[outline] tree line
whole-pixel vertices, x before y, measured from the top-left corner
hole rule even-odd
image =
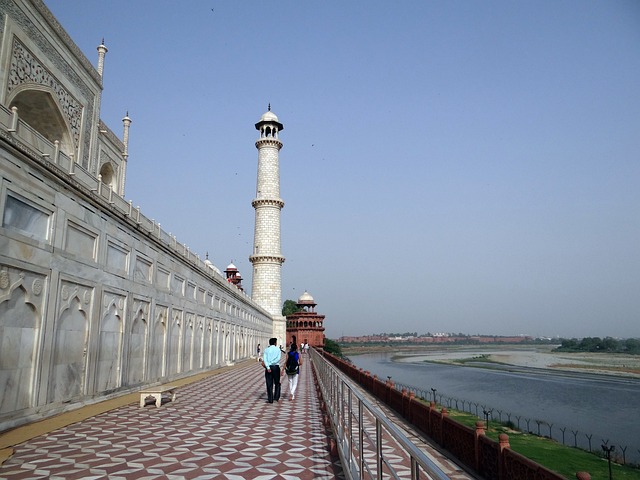
[[[598,337],[586,337],[579,340],[574,338],[570,339],[561,339],[561,345],[555,350],[566,352],[597,352],[620,353],[640,355],[640,339],[631,338],[618,340],[611,337],[600,338]]]

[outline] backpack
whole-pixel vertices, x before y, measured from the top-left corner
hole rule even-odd
[[[287,359],[285,365],[285,373],[288,375],[294,375],[298,373],[299,369],[298,356],[298,352],[288,352]]]

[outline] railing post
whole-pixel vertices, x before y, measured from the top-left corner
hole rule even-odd
[[[54,150],[53,163],[57,165],[59,161],[60,149],[60,144],[59,140],[55,140],[54,143]]]
[[[505,473],[505,459],[504,450],[510,448],[508,435],[503,433],[499,435],[499,451],[498,474],[498,478],[502,480],[507,480]]]
[[[476,424],[474,441],[475,453],[475,470],[480,473],[481,461],[481,450],[480,437],[485,436],[485,426],[483,421],[477,421]]]
[[[18,108],[14,105],[11,109],[12,113],[11,124],[10,129],[9,127],[8,132],[12,132],[12,133],[17,131],[18,121]]]

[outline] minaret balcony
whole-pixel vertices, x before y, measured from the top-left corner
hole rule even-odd
[[[256,255],[250,255],[249,260],[252,264],[259,263],[269,263],[282,265],[286,259],[280,255],[258,254]]]
[[[257,208],[255,207],[262,206],[273,207],[277,207],[281,209],[284,207],[284,201],[281,199],[271,199],[266,198],[262,199],[254,199],[252,202],[252,207]]]
[[[264,146],[270,146],[277,147],[279,151],[282,148],[283,144],[280,140],[274,137],[264,137],[266,138],[261,138],[256,141],[255,145],[258,149]]]

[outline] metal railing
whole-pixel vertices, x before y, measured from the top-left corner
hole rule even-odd
[[[425,478],[444,480],[449,478],[429,457],[407,438],[401,430],[379,409],[368,400],[356,384],[323,358],[317,351],[311,350],[311,357],[321,394],[336,441],[336,445],[347,479],[362,479],[405,478],[416,479]]]

